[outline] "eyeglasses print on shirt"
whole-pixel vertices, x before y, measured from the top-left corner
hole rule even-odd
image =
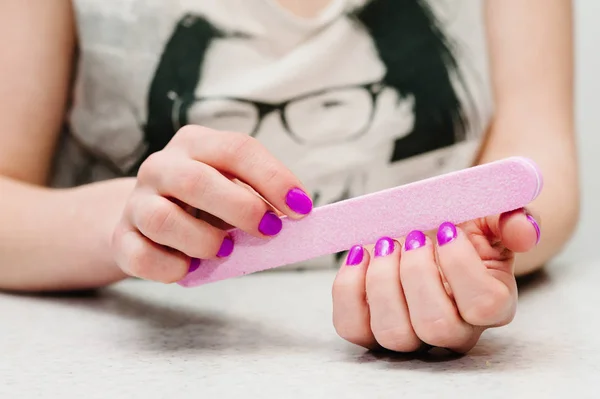
[[[384,87],[381,82],[354,85],[339,86],[304,94],[279,103],[270,103],[235,97],[205,97],[181,96],[172,91],[168,93],[169,99],[173,101],[172,117],[174,130],[188,124],[198,124],[218,130],[225,130],[243,133],[256,137],[259,133],[261,124],[265,117],[277,111],[284,130],[297,143],[307,145],[315,145],[353,140],[366,133],[371,125],[375,112],[377,97]]]
[[[185,14],[176,22],[173,31],[166,42],[150,84],[147,97],[147,118],[143,127],[145,152],[133,170],[150,154],[163,149],[182,125],[197,124],[223,130],[235,130],[259,137],[269,129],[262,128],[276,110],[282,126],[279,130],[304,147],[320,146],[324,143],[341,143],[368,135],[381,133],[390,136],[391,155],[387,150],[381,156],[393,163],[421,154],[450,146],[465,140],[470,125],[460,93],[470,102],[469,90],[465,83],[455,52],[459,47],[446,33],[444,24],[437,19],[427,0],[370,0],[363,5],[339,16],[340,20],[349,21],[356,34],[367,35],[375,51],[371,56],[375,56],[385,69],[380,79],[384,84],[331,88],[275,104],[270,103],[261,98],[197,97],[198,90],[207,78],[206,68],[216,55],[217,43],[234,43],[241,48],[253,48],[256,39],[252,33],[227,29],[203,15]],[[413,122],[410,132],[401,131],[395,136],[391,132],[368,128],[379,112],[373,108],[382,86],[396,92],[399,97],[412,97]],[[403,116],[398,113],[386,113],[381,122],[395,124],[395,119]]]

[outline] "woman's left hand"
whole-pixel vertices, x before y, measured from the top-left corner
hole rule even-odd
[[[539,225],[534,217],[523,208],[512,212],[472,221],[456,226],[446,222],[439,227],[435,239],[415,230],[397,241],[385,237],[380,239],[372,250],[357,246],[349,251],[345,263],[340,269],[333,285],[333,321],[338,335],[350,342],[371,349],[385,348],[396,352],[415,352],[425,344],[464,353],[474,347],[484,330],[505,325],[512,321],[517,307],[517,288],[514,272],[514,253],[529,251],[538,243],[540,235]]]

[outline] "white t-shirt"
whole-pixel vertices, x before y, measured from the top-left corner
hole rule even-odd
[[[72,103],[66,128],[56,159],[53,186],[63,187],[134,174],[147,154],[162,149],[179,127],[189,123],[252,134],[303,181],[318,206],[472,165],[493,110],[492,106],[481,0],[334,0],[315,18],[296,17],[273,0],[122,0],[116,1],[74,0],[79,40],[79,53]]]

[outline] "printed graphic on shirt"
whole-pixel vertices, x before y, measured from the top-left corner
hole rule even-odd
[[[257,138],[277,157],[287,162],[289,166],[309,187],[317,206],[363,193],[379,162],[382,167],[421,154],[454,145],[466,139],[467,122],[458,93],[459,89],[465,91],[451,45],[425,0],[374,0],[349,14],[341,14],[360,39],[369,44],[356,60],[347,62],[347,71],[352,71],[352,61],[357,65],[355,74],[347,72],[349,82],[330,84],[325,80],[319,88],[307,90],[299,86],[296,91],[276,100],[256,93],[232,93],[230,89],[220,93],[218,89],[205,90],[209,84],[207,74],[222,78],[228,63],[236,62],[260,65],[261,59],[254,37],[250,33],[225,31],[200,15],[185,15],[178,22],[163,51],[148,92],[147,120],[143,128],[147,151],[142,159],[165,146],[181,126],[195,124],[217,129],[246,133]],[[248,51],[254,58],[231,59],[231,47]],[[366,69],[357,67],[363,64],[382,65],[381,73],[365,73],[364,79],[360,74]]]

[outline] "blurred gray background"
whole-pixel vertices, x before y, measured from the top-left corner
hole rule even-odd
[[[581,219],[575,237],[559,258],[570,262],[587,260],[600,257],[598,238],[600,237],[600,207],[598,203],[600,199],[600,136],[600,26],[598,19],[600,12],[600,1],[594,0],[575,0],[576,64],[576,97],[577,123],[581,171],[582,201]]]

